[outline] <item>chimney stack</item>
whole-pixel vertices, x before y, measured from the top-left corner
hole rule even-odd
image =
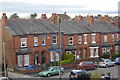
[[[94,19],[93,15],[91,16],[89,16],[88,23],[90,25],[94,25]]]
[[[41,14],[41,20],[46,20],[47,18],[46,14]]]
[[[104,15],[104,16],[103,20],[108,22],[109,21],[108,17],[110,17],[108,15]]]
[[[74,20],[79,21],[83,21],[83,17],[80,15],[75,17],[77,18]]]
[[[52,13],[52,18],[51,16],[52,24],[58,24],[58,17],[56,13]]]
[[[3,26],[7,26],[7,18],[6,13],[3,13],[2,16],[2,24]]]

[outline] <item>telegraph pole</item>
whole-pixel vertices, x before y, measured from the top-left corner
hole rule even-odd
[[[61,41],[61,36],[60,23],[61,22],[60,17],[58,22],[59,28],[59,74],[60,80],[61,80],[61,43],[62,39]]]
[[[4,59],[4,71],[5,77],[7,77],[7,73],[6,66],[6,60],[5,47],[5,43],[3,41],[3,53],[4,57],[3,55]]]

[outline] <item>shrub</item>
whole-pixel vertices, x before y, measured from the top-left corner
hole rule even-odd
[[[72,63],[74,61],[72,60],[65,60],[61,61],[61,63],[62,65]],[[59,61],[58,64],[60,63]]]
[[[70,54],[66,53],[63,55],[63,60],[74,60],[74,54]]]
[[[112,54],[112,58],[115,59],[116,57],[120,57],[120,54]]]

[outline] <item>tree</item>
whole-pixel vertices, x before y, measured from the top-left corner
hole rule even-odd
[[[15,13],[11,15],[10,18],[11,19],[19,19],[19,15],[18,17],[17,13]]]
[[[33,20],[34,19],[37,17],[37,13],[33,13],[35,14],[31,14],[30,16]]]

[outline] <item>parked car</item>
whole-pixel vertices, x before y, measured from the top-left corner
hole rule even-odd
[[[71,70],[70,74],[69,75],[69,79],[72,80],[90,80],[90,78],[91,74],[87,71],[79,70]]]
[[[120,57],[117,57],[115,60],[116,65],[117,64],[120,64]]]
[[[9,78],[7,77],[0,77],[0,80],[9,80]]]
[[[81,61],[81,62],[74,66],[76,66],[76,69],[83,69],[87,70],[92,69],[97,69],[97,65],[90,61]]]
[[[49,67],[48,70],[39,72],[39,75],[42,76],[46,76],[51,77],[49,76],[59,74],[59,66],[51,66],[53,67]],[[61,68],[61,72],[63,75],[64,71],[64,68],[62,66]]]
[[[101,67],[105,67],[106,68],[110,66],[114,66],[115,64],[115,62],[109,59],[103,59],[103,60],[99,62],[98,66]]]

